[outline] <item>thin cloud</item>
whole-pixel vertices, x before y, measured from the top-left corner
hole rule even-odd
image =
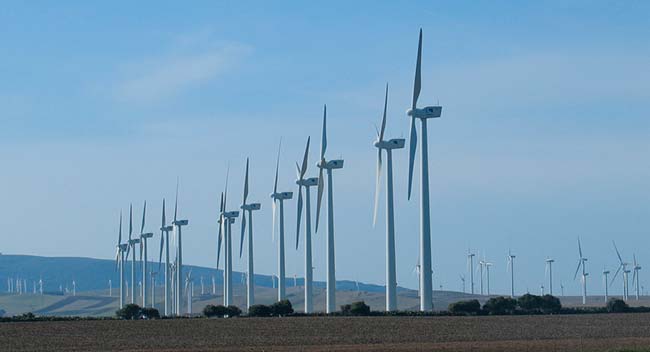
[[[119,100],[140,103],[150,103],[168,99],[200,85],[218,78],[234,68],[239,60],[248,55],[251,50],[249,47],[241,45],[227,45],[220,48],[198,53],[186,54],[176,54],[162,59],[152,60],[136,65],[137,67],[131,69],[127,77],[117,84],[116,95]]]

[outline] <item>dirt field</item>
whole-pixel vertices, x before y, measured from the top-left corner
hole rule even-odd
[[[650,314],[603,314],[597,315],[474,317],[331,317],[204,319],[144,321],[105,321],[0,323],[1,350],[22,351],[46,350],[54,351],[121,350],[155,351],[206,350],[229,351],[241,350],[254,351],[293,351],[298,350],[321,351],[499,351],[613,351],[650,349]]]

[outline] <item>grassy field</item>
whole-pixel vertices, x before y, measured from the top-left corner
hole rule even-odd
[[[641,351],[650,347],[650,314],[601,314],[587,315],[472,317],[305,317],[281,318],[187,319],[147,321],[89,321],[0,323],[0,339],[3,349],[15,351],[33,351],[37,350],[56,351],[107,350],[171,351],[209,350],[224,351],[244,350],[253,351],[293,351],[297,350],[326,351],[419,351],[425,350],[460,351]]]

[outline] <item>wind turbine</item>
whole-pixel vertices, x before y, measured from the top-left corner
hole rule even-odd
[[[253,211],[260,210],[262,205],[259,203],[255,203],[247,204],[247,199],[249,191],[249,159],[247,158],[246,162],[245,179],[244,184],[243,199],[241,207],[242,211],[241,231],[240,248],[240,259],[243,252],[244,235],[247,223],[246,220],[246,212],[248,212],[248,252],[247,256],[248,261],[247,290],[247,308],[249,308],[256,303],[254,303],[254,283],[253,242]]]
[[[485,262],[486,273],[487,285],[487,294],[489,297],[490,293],[490,268],[493,264],[490,262]]]
[[[587,277],[588,273],[586,273],[586,264],[587,258],[584,257],[582,252],[581,245],[579,238],[578,237],[579,260],[579,262],[576,271],[574,275],[574,281],[577,276],[577,275],[581,268],[582,268],[582,273],[581,277],[582,285],[582,304],[585,305],[586,303],[586,299],[587,295],[586,286]]]
[[[468,249],[467,260],[468,266],[468,270],[470,274],[470,292],[473,296],[474,292],[474,276],[473,269],[474,271],[473,264],[473,260],[475,255],[474,253],[470,253]]]
[[[397,294],[395,244],[394,209],[393,192],[393,167],[392,150],[404,148],[405,143],[405,139],[396,139],[384,140],[384,134],[386,126],[386,122],[388,91],[388,83],[386,87],[385,99],[381,127],[377,134],[377,139],[373,145],[378,149],[376,184],[373,221],[373,227],[376,222],[381,182],[382,162],[382,150],[386,150],[387,158],[386,195],[386,299],[386,311],[393,311],[397,309]]]
[[[420,253],[422,269],[420,273],[422,285],[422,294],[420,298],[420,311],[428,311],[432,310],[432,290],[431,265],[432,265],[431,252],[430,216],[429,201],[428,145],[427,126],[427,120],[431,118],[439,118],[441,115],[442,106],[429,106],[422,108],[417,108],[417,103],[421,88],[421,67],[422,45],[422,29],[420,29],[414,86],[413,97],[411,109],[407,110],[407,115],[411,117],[410,128],[410,135],[408,197],[410,199],[412,187],[413,172],[417,142],[416,119],[420,119],[421,123],[421,163],[420,170],[421,174],[420,215]]]
[[[319,185],[318,178],[304,178],[308,167],[308,158],[310,142],[310,137],[308,137],[306,146],[301,166],[297,164],[298,178],[295,182],[298,186],[297,217],[296,236],[296,249],[298,249],[303,201],[303,196],[302,189],[304,186],[305,192],[305,269],[304,290],[305,300],[304,307],[305,313],[313,313],[313,287],[312,243],[311,222],[311,204],[310,187]]]
[[[619,266],[612,279],[610,283],[610,285],[611,285],[621,270],[622,268],[623,276],[623,297],[627,302],[628,296],[628,276],[629,270],[627,270],[627,265],[629,265],[629,263],[623,261],[619,251],[618,250],[614,241],[612,241],[614,247],[618,258],[619,260]]]
[[[642,268],[638,263],[636,259],[635,254],[633,254],[633,272],[634,270],[633,277],[633,286],[635,286],[635,296],[636,300],[639,300],[639,272]]]
[[[459,275],[462,283],[462,287],[463,293],[466,293],[465,280],[465,276],[461,274]]]
[[[546,265],[545,266],[545,277],[547,273],[548,274],[549,280],[549,291],[550,295],[553,295],[553,283],[552,268],[552,264],[553,264],[555,260],[548,257],[545,261]]]
[[[480,284],[480,295],[483,295],[484,292],[483,287],[483,267],[484,269],[485,261],[483,260],[479,260],[479,262],[477,268],[475,268],[479,270],[480,278],[479,282]]]
[[[507,267],[511,275],[511,298],[514,298],[514,258],[516,258],[516,256],[512,254],[510,250],[508,251],[507,262],[508,266]]]
[[[166,224],[165,204],[165,200],[163,197],[162,206],[162,220],[160,229],[161,233],[160,251],[159,258],[159,267],[158,271],[160,272],[160,266],[162,262],[163,248],[165,253],[164,284],[164,313],[166,317],[170,314],[170,308],[171,300],[170,296],[171,286],[170,282],[171,276],[169,245],[169,233],[173,230],[173,226]]]
[[[130,250],[132,252],[131,281],[131,295],[130,299],[132,304],[135,303],[136,291],[136,261],[135,246],[140,242],[139,238],[132,239],[133,226],[132,217],[132,205],[130,205],[129,210],[129,235],[128,246],[126,255],[127,261]]]
[[[147,308],[147,279],[148,273],[147,268],[148,254],[147,239],[153,237],[153,233],[146,233],[144,232],[146,212],[146,201],[144,202],[143,211],[142,222],[140,234],[140,255],[142,263],[141,265],[142,269],[142,306]]]
[[[183,269],[182,265],[182,227],[188,225],[188,220],[178,220],[178,196],[179,182],[177,178],[176,194],[174,210],[174,219],[172,223],[174,234],[174,238],[176,242],[176,283],[176,312],[176,316],[181,314],[182,299],[181,301],[181,292],[182,273]]]
[[[218,245],[217,261],[219,260],[219,256],[221,245],[221,238],[223,235],[224,253],[224,301],[224,306],[227,306],[231,304],[233,291],[232,274],[232,225],[237,217],[239,216],[239,211],[226,211],[227,207],[227,197],[229,173],[229,167],[227,171],[225,190],[222,196],[221,213],[219,222],[220,224],[220,229]]]
[[[191,275],[192,270],[190,270],[187,275],[185,281],[185,290],[187,298],[187,314],[190,315],[192,314],[192,303],[194,287],[193,286],[193,281]]]
[[[605,291],[605,302],[609,301],[608,300],[608,276],[610,273],[610,271],[604,268],[602,273],[603,275],[603,280]]]
[[[280,142],[277,159],[273,193],[270,196],[273,202],[272,206],[273,212],[273,230],[272,228],[273,240],[275,236],[276,206],[276,202],[279,203],[279,227],[278,250],[278,301],[281,301],[285,299],[285,257],[284,234],[284,201],[292,198],[294,192],[278,192],[278,180],[281,144],[281,140]]]
[[[125,253],[128,249],[128,244],[122,244],[122,212],[120,211],[119,225],[118,240],[116,247],[117,247],[116,260],[116,265],[119,270],[119,277],[120,281],[119,285],[120,289],[119,300],[119,304],[120,310],[125,304],[125,288],[124,269]]]
[[[316,232],[318,231],[320,211],[325,183],[324,176],[324,170],[327,170],[328,198],[328,219],[327,228],[328,232],[327,241],[327,269],[326,292],[326,313],[333,313],[336,309],[336,299],[335,295],[336,291],[335,260],[334,231],[334,216],[333,193],[333,185],[332,170],[343,168],[344,160],[334,160],[326,161],[325,154],[327,147],[327,141],[326,122],[327,112],[326,105],[324,105],[324,110],[322,132],[320,160],[316,166],[320,168],[318,186],[317,210],[316,215]]]

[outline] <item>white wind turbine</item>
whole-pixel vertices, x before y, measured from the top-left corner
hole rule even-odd
[[[437,118],[441,116],[442,106],[430,106],[422,108],[417,108],[417,102],[421,88],[421,67],[422,45],[422,29],[420,29],[413,97],[412,106],[407,112],[407,115],[411,117],[410,128],[410,135],[408,196],[409,200],[411,195],[414,164],[417,145],[417,140],[416,119],[420,119],[421,123],[421,164],[420,168],[421,174],[420,180],[421,184],[420,205],[420,254],[422,267],[420,271],[422,286],[422,294],[420,298],[420,311],[428,311],[432,310],[432,288],[431,267],[432,263],[431,254],[431,245],[429,196],[428,150],[427,120],[431,118]]]
[[[510,272],[511,276],[511,298],[515,298],[514,289],[514,260],[516,256],[512,254],[510,250],[508,251],[507,260],[507,265],[508,263],[507,270]]]
[[[614,241],[612,241],[614,247],[618,258],[619,260],[619,266],[612,279],[610,283],[610,286],[612,282],[613,283],[618,274],[621,270],[622,268],[623,278],[623,297],[627,302],[628,296],[628,276],[629,270],[627,270],[627,265],[628,267],[629,263],[623,261]]]
[[[128,259],[129,252],[133,251],[132,252],[131,279],[131,295],[130,299],[132,304],[135,303],[136,291],[136,259],[135,246],[140,242],[140,238],[132,239],[133,226],[132,215],[132,205],[130,205],[129,210],[129,235],[128,246],[126,254],[127,261]]]
[[[316,165],[320,170],[319,175],[316,220],[316,226],[315,231],[318,231],[321,204],[322,204],[322,197],[325,184],[324,174],[324,170],[327,170],[328,200],[328,218],[327,229],[328,233],[327,240],[327,269],[326,292],[326,313],[333,313],[336,309],[336,299],[335,295],[336,291],[335,258],[334,231],[333,179],[331,170],[343,168],[344,160],[334,160],[326,161],[325,154],[327,147],[327,137],[326,122],[327,112],[326,105],[324,105],[323,125],[322,132],[320,160]]]
[[[610,273],[610,271],[604,268],[602,273],[603,275],[603,280],[605,291],[605,302],[607,302],[609,297],[608,292],[608,276]]]
[[[459,275],[461,280],[462,286],[462,292],[465,293],[466,293],[465,278],[465,276],[461,274]]]
[[[247,275],[247,308],[249,308],[256,303],[254,303],[254,270],[253,253],[254,255],[253,246],[253,211],[260,210],[262,205],[259,203],[247,203],[247,199],[249,191],[249,159],[247,158],[246,162],[245,179],[244,184],[243,199],[241,207],[242,211],[240,248],[240,259],[243,252],[244,236],[247,224],[246,214],[248,211],[248,249],[247,258],[248,262]]]
[[[490,294],[490,267],[494,264],[490,262],[485,262],[484,264],[486,269],[487,293],[488,297]]]
[[[173,230],[173,226],[166,224],[165,204],[165,200],[163,197],[162,206],[162,220],[160,229],[161,235],[159,258],[159,266],[158,271],[161,272],[160,267],[162,262],[163,248],[165,255],[164,282],[164,313],[166,317],[172,312],[170,311],[171,299],[170,295],[171,291],[171,285],[170,281],[172,273],[171,270],[169,244],[170,239],[168,234]]]
[[[396,139],[384,140],[384,134],[386,126],[386,122],[388,91],[388,83],[386,86],[385,99],[381,127],[377,134],[377,139],[373,144],[378,150],[376,184],[374,208],[373,221],[373,227],[376,223],[381,183],[382,161],[382,150],[385,150],[387,154],[386,197],[386,311],[393,311],[397,309],[397,294],[396,269],[395,246],[395,238],[393,188],[393,167],[392,150],[404,148],[405,143],[405,139]]]
[[[553,283],[552,264],[553,264],[555,260],[548,257],[545,261],[546,265],[545,266],[545,276],[548,275],[549,279],[549,291],[550,295],[553,295]]]
[[[192,271],[190,270],[186,276],[185,283],[185,291],[187,299],[187,314],[190,315],[192,314],[192,303],[194,287],[193,286],[194,283],[191,276]]]
[[[479,260],[479,262],[477,268],[479,270],[480,280],[480,295],[483,295],[484,293],[483,279],[484,275],[483,270],[486,263],[486,261],[484,260]]]
[[[311,206],[310,187],[318,186],[318,178],[304,178],[308,167],[308,158],[310,142],[310,137],[308,137],[306,146],[301,166],[297,165],[298,178],[296,181],[298,188],[296,237],[296,249],[298,249],[299,242],[303,201],[303,196],[302,189],[304,186],[305,192],[305,258],[304,301],[305,299],[304,308],[305,313],[313,313],[313,287],[312,243],[311,222]]]
[[[175,200],[174,213],[174,219],[172,223],[174,234],[174,238],[176,242],[176,278],[175,282],[176,286],[176,312],[175,310],[176,315],[180,315],[182,307],[181,292],[182,273],[183,269],[182,258],[182,227],[188,225],[188,220],[178,220],[178,196],[179,182],[177,178],[176,196]]]
[[[128,244],[122,244],[122,212],[120,211],[119,227],[117,247],[116,258],[116,269],[119,269],[119,287],[120,291],[119,298],[119,304],[120,310],[125,304],[125,280],[124,275],[125,257],[125,253],[128,249]]]
[[[582,252],[581,245],[579,238],[578,237],[579,258],[579,262],[576,271],[574,275],[574,281],[577,276],[577,275],[581,268],[582,268],[582,273],[581,277],[582,285],[582,304],[585,305],[586,303],[587,292],[586,288],[586,284],[588,273],[586,273],[586,264],[587,258],[584,257]]]
[[[467,260],[468,269],[470,276],[470,292],[473,296],[474,292],[474,274],[473,269],[474,271],[473,265],[473,261],[475,254],[470,252],[468,249]]]
[[[278,250],[278,301],[284,300],[286,287],[285,278],[285,250],[284,239],[285,241],[284,232],[285,227],[284,224],[284,201],[292,198],[294,192],[278,192],[278,180],[281,144],[281,140],[280,142],[277,159],[273,193],[270,196],[272,200],[273,218],[273,226],[272,233],[273,239],[275,239],[276,215],[276,202],[279,203],[279,227]]]
[[[148,273],[147,268],[148,254],[147,239],[153,237],[153,233],[146,233],[144,232],[146,213],[146,200],[144,203],[142,221],[140,233],[140,253],[142,273],[142,306],[147,308],[147,281]]]
[[[633,281],[632,285],[635,286],[635,296],[636,300],[639,300],[640,290],[639,292],[640,287],[639,282],[639,271],[640,271],[642,267],[637,262],[635,254],[633,254]]]
[[[239,215],[239,211],[226,211],[227,207],[227,197],[229,173],[229,167],[227,171],[225,190],[222,194],[221,211],[219,222],[220,226],[218,246],[217,261],[219,260],[221,244],[222,242],[221,238],[223,237],[224,251],[224,298],[224,306],[230,305],[232,301],[233,290],[232,273],[232,226]]]

